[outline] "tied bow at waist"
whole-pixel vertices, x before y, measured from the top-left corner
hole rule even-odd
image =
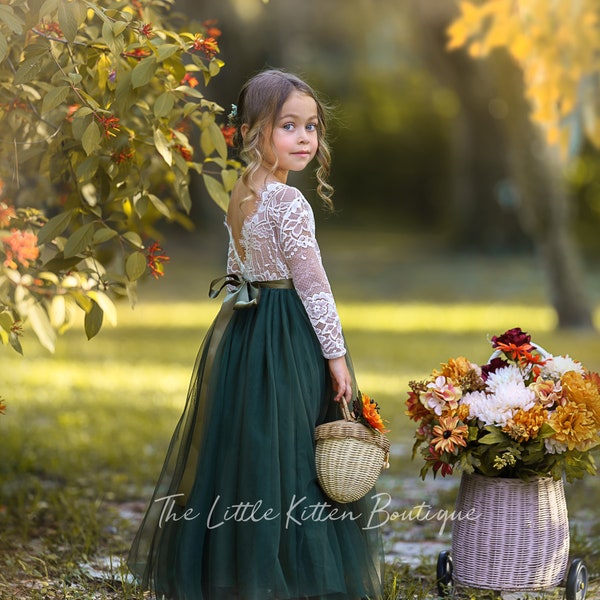
[[[261,288],[288,289],[293,289],[293,283],[292,279],[284,279],[265,281],[249,281],[242,278],[236,274],[228,274],[212,281],[210,285],[209,294],[209,298],[216,298],[225,286],[230,286],[234,288],[225,299],[224,303],[233,303],[233,310],[254,306],[258,304],[260,297]]]

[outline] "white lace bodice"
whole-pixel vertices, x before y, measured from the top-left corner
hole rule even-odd
[[[240,234],[239,246],[243,250],[244,260],[239,257],[229,226],[228,273],[235,273],[249,281],[264,281],[291,278],[303,304],[319,341],[324,358],[336,358],[346,353],[340,321],[328,279],[323,267],[319,248],[316,240],[314,216],[310,205],[298,189],[280,183],[270,183],[262,193],[256,211],[246,218]]]

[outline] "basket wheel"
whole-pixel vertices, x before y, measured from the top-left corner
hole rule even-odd
[[[452,589],[452,576],[453,566],[450,551],[445,550],[440,552],[438,556],[436,577],[438,593],[441,598],[450,598]]]
[[[588,574],[587,569],[584,563],[581,559],[574,559],[569,568],[566,583],[566,600],[584,600],[586,595],[588,584]]]

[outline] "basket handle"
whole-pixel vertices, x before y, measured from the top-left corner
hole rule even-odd
[[[341,408],[344,419],[345,420],[349,422],[353,422],[356,420],[355,419],[350,412],[349,409],[347,402],[345,398],[346,397],[342,397],[339,404]]]

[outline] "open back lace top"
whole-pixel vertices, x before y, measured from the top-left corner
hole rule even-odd
[[[282,183],[270,183],[261,193],[255,211],[245,218],[237,244],[226,221],[230,237],[227,268],[229,273],[234,273],[249,281],[265,281],[281,279],[292,279],[296,290],[304,306],[322,349],[323,356],[328,359],[345,355],[346,351],[340,321],[329,282],[323,266],[319,247],[316,240],[314,216],[310,205],[299,190]]]

